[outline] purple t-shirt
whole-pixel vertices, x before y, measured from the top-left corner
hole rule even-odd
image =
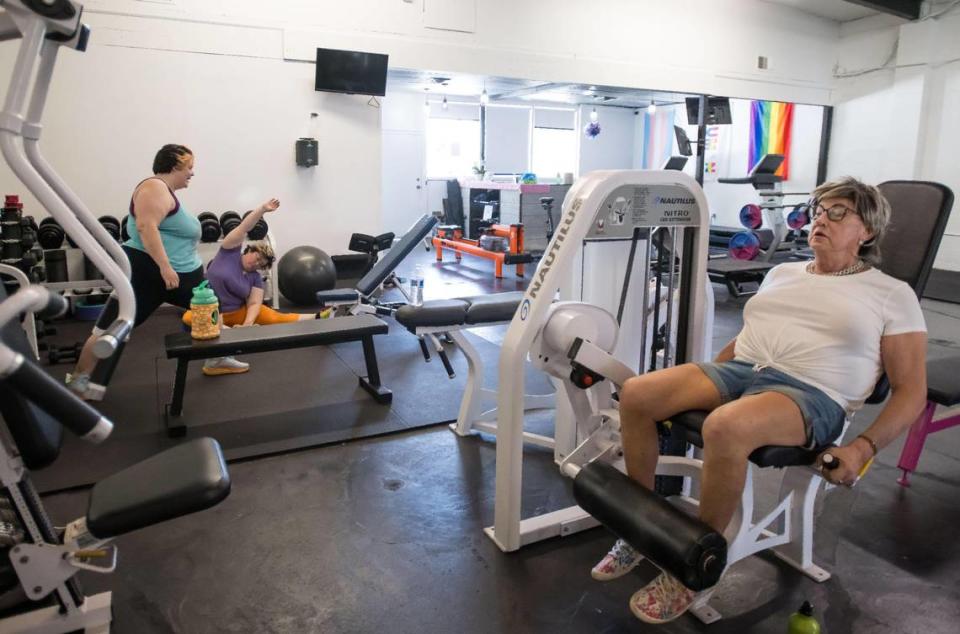
[[[208,265],[206,275],[210,286],[218,297],[221,312],[232,312],[245,306],[250,292],[252,288],[263,288],[263,279],[258,271],[246,272],[243,268],[241,260],[241,247],[230,249],[221,248]]]

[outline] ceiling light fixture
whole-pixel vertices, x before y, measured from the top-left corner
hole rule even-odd
[[[489,102],[490,98],[485,88],[481,94],[480,99],[480,103],[483,105],[487,105]]]
[[[447,110],[448,108],[448,103],[446,95],[445,97],[444,95],[441,106],[443,110]]]
[[[647,108],[647,113],[650,115],[654,115],[656,112],[656,105],[655,103],[652,99],[651,101]]]
[[[593,108],[589,116],[589,118],[592,123],[596,123],[598,120],[598,114],[596,108]]]

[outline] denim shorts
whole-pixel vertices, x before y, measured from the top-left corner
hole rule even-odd
[[[846,416],[842,407],[821,390],[773,368],[758,366],[745,361],[734,360],[725,362],[696,363],[717,388],[724,404],[742,396],[767,392],[777,392],[785,395],[795,402],[801,411],[806,433],[806,447],[811,448],[828,444],[837,438],[842,431]]]

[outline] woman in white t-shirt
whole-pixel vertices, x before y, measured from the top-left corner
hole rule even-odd
[[[889,222],[890,206],[877,188],[848,177],[820,185],[815,191],[809,243],[815,254],[814,261],[781,264],[770,271],[757,294],[745,304],[743,330],[718,354],[714,363],[686,364],[642,375],[627,382],[620,395],[621,428],[628,475],[652,490],[658,453],[656,422],[686,410],[711,410],[702,428],[704,460],[699,518],[722,533],[739,505],[750,452],[768,445],[817,447],[827,445],[840,435],[846,417],[859,409],[884,371],[890,381],[891,395],[873,424],[846,445],[828,450],[841,464],[823,475],[833,483],[851,485],[866,462],[910,426],[926,403],[926,328],[917,297],[910,286],[879,271],[879,244]],[[664,572],[630,598],[631,611],[644,622],[659,623],[675,619],[689,607],[696,595]],[[620,577],[636,565],[641,555],[620,539],[591,573],[598,580]]]

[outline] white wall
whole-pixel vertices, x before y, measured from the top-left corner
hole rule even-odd
[[[141,179],[150,176],[154,153],[165,143],[184,143],[196,153],[196,176],[180,197],[190,212],[250,209],[272,195],[281,198],[281,210],[267,218],[282,250],[308,242],[333,253],[345,252],[351,232],[378,233],[380,197],[380,110],[366,105],[367,98],[314,92],[313,66],[270,59],[99,46],[95,37],[86,54],[62,51],[50,95],[41,146],[50,162],[96,214],[125,215],[132,189]],[[312,168],[296,167],[294,157],[295,140],[305,135],[319,139],[319,164]],[[0,77],[9,77],[17,42],[0,43]],[[27,193],[5,165],[0,166],[0,186],[3,192]],[[25,196],[25,209],[38,216],[45,215],[31,196]]]
[[[580,139],[579,176],[595,170],[612,169],[629,169],[633,167],[637,117],[632,109],[597,106],[598,120],[601,127],[601,134],[594,138],[587,138],[583,132],[583,126],[590,121],[591,106],[581,106],[579,119],[581,123],[581,129],[577,131]]]
[[[832,177],[849,174],[874,183],[892,179],[921,179],[942,182],[956,193],[960,192],[960,166],[955,148],[960,147],[960,128],[955,123],[960,107],[960,10],[955,10],[935,20],[926,20],[894,26],[882,22],[855,24],[842,30],[838,67],[839,74],[828,173]],[[956,203],[935,263],[936,268],[960,271],[960,216]]]
[[[512,0],[353,0],[346,2],[331,0],[178,0],[174,3],[127,0],[87,0],[87,14],[92,22],[111,25],[110,38],[122,39],[125,46],[144,45],[176,50],[218,47],[220,38],[206,34],[218,24],[239,25],[280,32],[285,59],[311,61],[317,46],[389,52],[392,66],[560,81],[569,81],[820,103],[829,99],[831,65],[836,58],[838,23],[781,5],[754,0],[674,0],[670,3],[656,0],[527,0],[518,3]],[[145,15],[170,17],[163,35],[146,34],[133,16]],[[768,56],[771,68],[763,72],[755,69],[758,54]],[[236,38],[228,47],[242,46],[245,40]]]

